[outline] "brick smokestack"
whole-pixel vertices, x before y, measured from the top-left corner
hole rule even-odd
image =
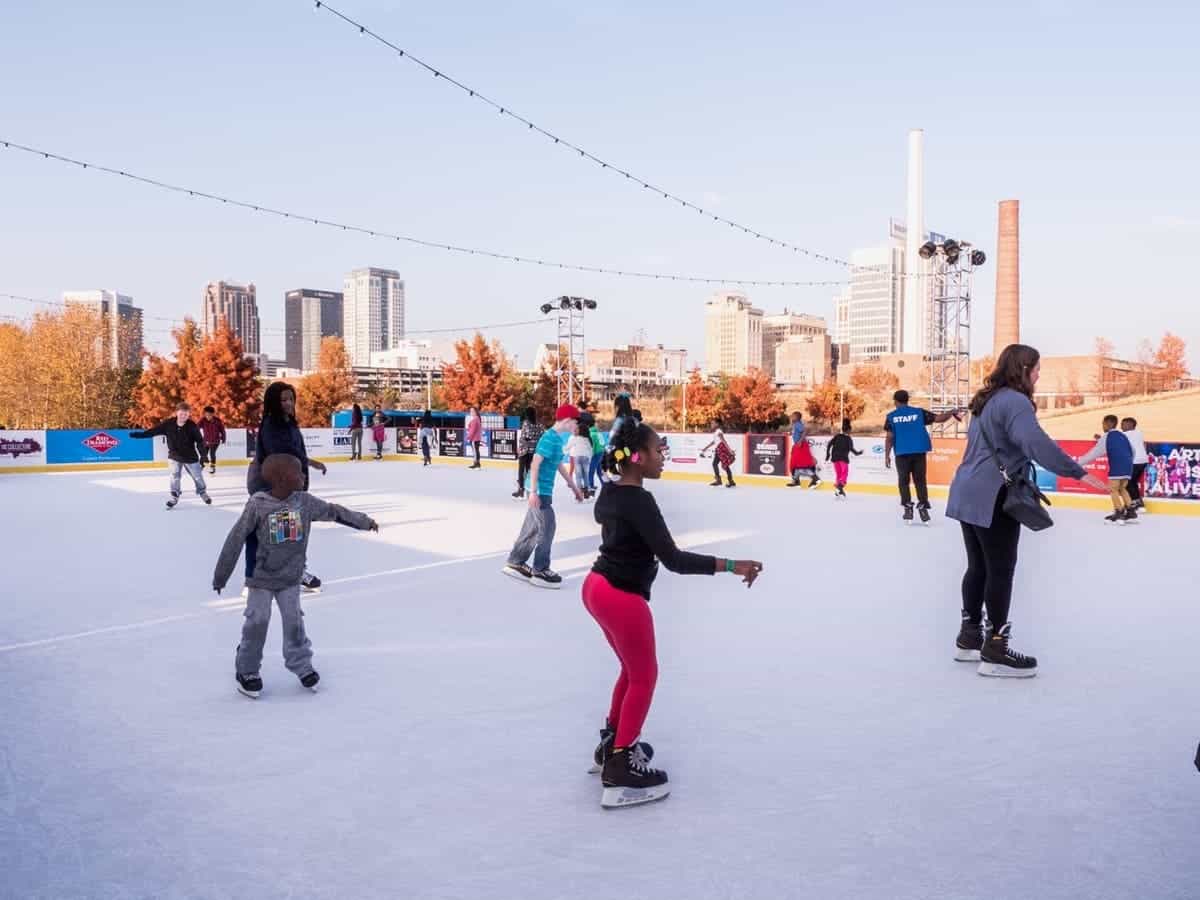
[[[1019,200],[1007,200],[999,202],[997,254],[996,265],[997,275],[995,299],[994,354],[997,358],[1001,351],[1011,344],[1020,343],[1019,242]]]

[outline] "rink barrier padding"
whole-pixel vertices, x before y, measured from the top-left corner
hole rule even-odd
[[[134,441],[124,429],[97,429],[50,432],[39,430],[0,431],[0,474],[30,474],[157,469],[167,461],[165,438]],[[1148,442],[1152,461],[1147,480],[1147,503],[1151,512],[1172,515],[1200,516],[1200,502],[1200,445],[1178,442]],[[790,436],[777,434],[728,434],[728,439],[738,453],[734,468],[740,484],[758,487],[784,487],[787,482],[786,462],[790,449]],[[662,433],[668,444],[668,461],[664,479],[707,483],[712,477],[711,458],[699,455],[712,438],[708,433]],[[883,437],[855,436],[856,447],[865,452],[852,460],[849,494],[895,495],[895,474],[883,465]],[[1058,508],[1109,509],[1108,495],[1038,469],[1038,483]],[[932,497],[944,499],[965,445],[961,440],[934,438],[928,466]],[[326,463],[349,462],[350,449],[349,428],[301,429],[312,457]],[[481,456],[490,465],[515,466],[515,434],[508,429],[485,430]],[[227,443],[219,449],[218,467],[244,466],[255,441],[253,430],[229,428]],[[432,455],[437,465],[468,465],[472,458],[457,429],[439,429],[439,446]],[[414,442],[415,429],[392,428],[384,449],[384,461],[418,462],[421,458]],[[1077,457],[1091,447],[1091,441],[1059,441],[1065,452]],[[828,436],[809,438],[814,456],[823,463]],[[373,462],[374,442],[364,439],[364,463]],[[1103,460],[1089,466],[1089,471],[1106,478]],[[1158,483],[1174,496],[1154,495]],[[820,490],[832,487],[827,479]]]

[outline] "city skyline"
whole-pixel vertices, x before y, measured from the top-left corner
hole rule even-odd
[[[507,14],[476,3],[453,21],[368,1],[355,9],[384,33],[405,33],[415,48],[612,159],[716,210],[798,244],[841,257],[876,241],[878,223],[905,210],[906,132],[925,129],[925,219],[952,226],[994,258],[997,201],[1021,198],[1023,335],[1048,353],[1086,352],[1094,331],[1114,339],[1123,355],[1169,328],[1200,344],[1200,316],[1170,280],[1200,235],[1200,188],[1177,173],[1200,153],[1200,125],[1177,113],[1200,86],[1191,70],[1160,78],[1166,60],[1187,57],[1186,26],[1198,12],[1172,10],[1172,30],[1066,0],[1040,0],[939,18],[876,3],[851,10],[766,7],[736,12],[704,1],[682,22],[668,11],[619,4],[570,16],[537,0]],[[419,78],[304,10],[258,8],[218,1],[183,13],[170,27],[125,5],[9,8],[0,31],[0,70],[14,84],[45,57],[57,60],[35,88],[0,97],[7,138],[276,206],[443,241],[541,257],[653,271],[775,279],[845,279],[847,272],[709,223],[525,133],[500,117],[483,115],[434,79]],[[219,271],[252,275],[264,298],[277,298],[300,283],[327,286],[362,260],[379,259],[403,272],[411,301],[406,331],[531,319],[539,303],[564,293],[596,297],[602,310],[589,321],[589,344],[620,345],[641,329],[700,352],[704,326],[690,314],[707,289],[529,268],[272,219],[0,150],[0,189],[17,215],[0,224],[0,264],[8,293],[53,298],[72,285],[119,284],[146,308],[148,347],[164,351],[167,326],[148,317],[193,314],[193,291]],[[833,320],[835,288],[763,289],[754,294],[764,309],[797,308]],[[545,67],[602,54],[616,43],[627,58],[610,79],[545,78]],[[986,267],[976,279],[975,354],[990,349],[995,276]],[[369,117],[378,129],[369,142],[352,130],[323,132],[321,142],[280,140],[322,121]],[[262,350],[283,357],[284,310],[273,300],[262,302]],[[525,359],[549,331],[531,327],[490,333]],[[97,41],[128,48],[98,72],[84,62]],[[996,64],[1013,34],[1023,36],[1020,67]],[[946,51],[936,68],[921,64],[925,49],[941,40]],[[215,68],[206,49],[220,42],[231,50],[228,63]],[[822,85],[837,82],[841,103],[816,102]],[[951,70],[966,73],[953,103],[945,90]],[[321,68],[295,67],[296,53],[320,55]],[[0,314],[26,316],[29,306],[0,300]],[[81,145],[80,134],[105,132],[103,145]],[[739,140],[712,141],[713,121]],[[57,16],[70,15],[80,27],[63,31]],[[1116,51],[1126,63],[1118,73],[1108,62]],[[146,85],[147,65],[162,74]],[[844,52],[851,35],[861,53]]]

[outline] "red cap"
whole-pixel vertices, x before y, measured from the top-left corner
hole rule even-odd
[[[561,421],[569,419],[573,419],[577,420],[580,416],[580,411],[575,405],[569,404],[563,404],[557,410],[555,416],[555,421]]]

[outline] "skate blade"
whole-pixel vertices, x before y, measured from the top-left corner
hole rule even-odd
[[[562,586],[562,582],[556,583],[550,583],[534,577],[528,580],[528,584],[532,587],[543,590],[560,590]]]
[[[597,764],[593,763],[586,772],[590,775],[596,775],[602,773],[602,766]]]
[[[978,675],[988,677],[1013,678],[1030,678],[1036,676],[1038,669],[1015,669],[1004,665],[985,662],[979,662]]]
[[[318,587],[306,587],[302,586],[302,593],[307,594],[318,594],[322,593],[322,588]]]
[[[243,687],[239,684],[237,687],[238,692],[244,696],[253,699],[258,699],[261,692],[257,692],[251,691]]]
[[[613,809],[646,804],[664,799],[670,794],[670,788],[668,784],[649,788],[605,787],[603,793],[601,802],[602,808]]]
[[[955,661],[964,662],[980,662],[981,654],[979,650],[957,648],[954,657]]]
[[[530,579],[517,570],[505,567],[501,569],[501,573],[517,581],[524,583],[528,583]]]

